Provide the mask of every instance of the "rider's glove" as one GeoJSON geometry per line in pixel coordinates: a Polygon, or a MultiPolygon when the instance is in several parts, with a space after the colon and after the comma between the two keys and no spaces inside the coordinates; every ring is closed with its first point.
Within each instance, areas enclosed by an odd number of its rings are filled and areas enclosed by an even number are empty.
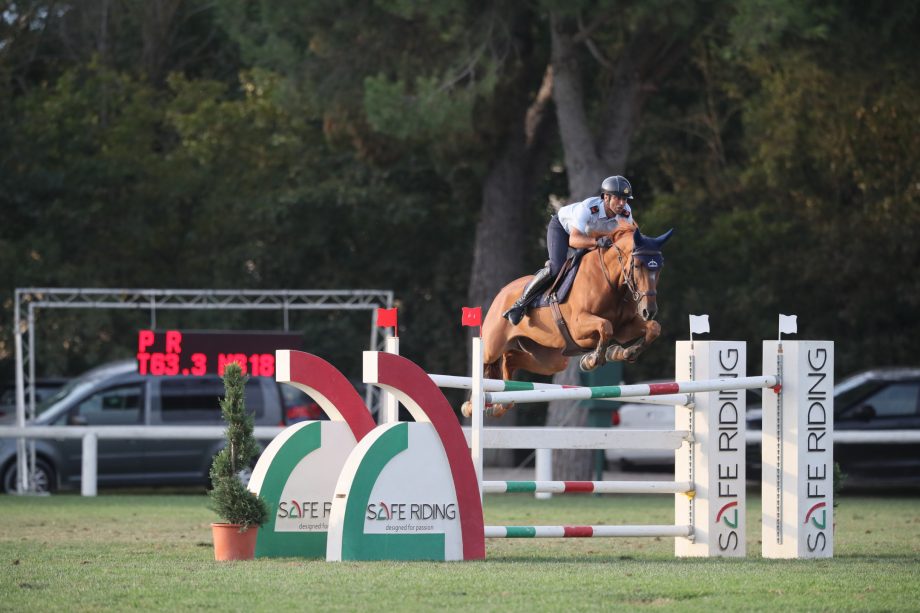
{"type": "Polygon", "coordinates": [[[611,248],[613,243],[612,240],[609,236],[604,236],[596,239],[596,243],[597,247],[602,248],[611,248]]]}

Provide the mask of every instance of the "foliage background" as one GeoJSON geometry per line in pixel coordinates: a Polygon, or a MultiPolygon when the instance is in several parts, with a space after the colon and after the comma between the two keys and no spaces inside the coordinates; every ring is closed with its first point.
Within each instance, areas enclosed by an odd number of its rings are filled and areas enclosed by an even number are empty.
{"type": "MultiPolygon", "coordinates": [[[[52,2],[24,1],[0,3],[0,375],[12,379],[12,291],[18,287],[119,287],[286,289],[382,288],[396,291],[404,353],[434,372],[466,372],[465,332],[459,328],[459,306],[487,302],[495,282],[476,283],[491,270],[505,281],[538,268],[545,257],[543,234],[551,207],[582,197],[560,105],[532,149],[511,147],[518,119],[539,100],[539,87],[565,23],[571,25],[586,122],[601,136],[614,108],[636,110],[621,137],[623,166],[604,169],[630,177],[638,195],[635,211],[643,231],[655,235],[675,226],[659,297],[665,337],[626,373],[630,381],[659,377],[673,368],[672,340],[687,337],[687,313],[710,313],[713,338],[763,339],[775,336],[777,312],[799,314],[800,337],[836,340],[838,376],[875,365],[916,364],[920,299],[920,82],[916,70],[920,8],[912,1],[698,2],[402,2],[398,0],[279,2],[186,0],[52,2]],[[650,39],[660,43],[631,108],[621,67],[650,39]],[[521,210],[502,223],[489,216],[517,198],[521,210]],[[503,175],[510,159],[527,172],[503,175]]],[[[102,360],[130,355],[141,319],[126,314],[81,311],[40,315],[38,375],[74,375],[102,360]]],[[[357,376],[359,350],[366,345],[368,321],[332,314],[300,321],[309,347],[357,376]]],[[[278,327],[254,314],[187,314],[163,323],[185,327],[278,327]]],[[[754,349],[748,369],[759,368],[754,349]]]]}

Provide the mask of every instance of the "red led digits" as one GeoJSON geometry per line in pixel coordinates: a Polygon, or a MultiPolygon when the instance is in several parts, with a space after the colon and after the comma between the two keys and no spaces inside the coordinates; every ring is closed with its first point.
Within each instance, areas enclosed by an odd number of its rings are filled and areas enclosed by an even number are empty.
{"type": "Polygon", "coordinates": [[[181,354],[182,333],[175,330],[170,330],[166,332],[166,353],[171,354],[181,354]]]}
{"type": "Polygon", "coordinates": [[[260,355],[258,373],[261,376],[270,377],[274,377],[275,373],[275,355],[264,353],[260,355]]]}
{"type": "Polygon", "coordinates": [[[155,337],[153,330],[141,330],[138,334],[138,351],[137,355],[138,365],[138,373],[144,375],[148,373],[148,366],[150,358],[150,354],[146,350],[153,345],[155,337]]]}
{"type": "Polygon", "coordinates": [[[197,376],[205,375],[207,371],[207,357],[202,353],[195,353],[191,355],[192,364],[193,364],[190,370],[190,374],[197,376]]]}
{"type": "Polygon", "coordinates": [[[221,331],[139,330],[137,344],[137,368],[139,374],[161,376],[171,375],[198,376],[209,374],[223,375],[226,365],[235,362],[239,363],[245,374],[262,377],[274,377],[276,369],[274,352],[279,349],[299,349],[302,344],[301,334],[287,332],[221,331]]]}
{"type": "Polygon", "coordinates": [[[248,374],[247,361],[245,354],[239,353],[218,353],[218,375],[223,376],[224,370],[227,365],[235,362],[239,364],[242,370],[243,374],[248,374]]]}
{"type": "Polygon", "coordinates": [[[273,377],[275,373],[275,358],[272,354],[263,353],[249,355],[250,371],[253,375],[258,376],[273,377]]]}
{"type": "Polygon", "coordinates": [[[156,342],[156,334],[151,330],[141,330],[138,334],[138,351],[137,355],[138,365],[138,373],[142,375],[150,374],[155,376],[172,375],[179,375],[182,335],[181,331],[171,330],[167,331],[165,337],[165,352],[148,352],[148,349],[154,346],[156,342]]]}

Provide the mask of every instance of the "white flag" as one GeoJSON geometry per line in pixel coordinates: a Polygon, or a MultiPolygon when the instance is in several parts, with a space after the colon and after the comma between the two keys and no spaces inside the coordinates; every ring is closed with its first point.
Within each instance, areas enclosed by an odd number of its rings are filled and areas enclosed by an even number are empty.
{"type": "Polygon", "coordinates": [[[708,314],[700,315],[691,315],[689,315],[690,334],[696,334],[709,333],[710,331],[708,314]]]}
{"type": "Polygon", "coordinates": [[[779,314],[779,334],[797,334],[797,315],[787,315],[779,314]]]}

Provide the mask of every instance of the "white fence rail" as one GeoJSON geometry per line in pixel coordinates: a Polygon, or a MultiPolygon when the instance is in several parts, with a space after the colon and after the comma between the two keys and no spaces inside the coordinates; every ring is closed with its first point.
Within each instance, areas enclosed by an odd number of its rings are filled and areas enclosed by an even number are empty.
{"type": "MultiPolygon", "coordinates": [[[[97,492],[97,440],[102,439],[188,440],[201,439],[219,440],[225,436],[225,427],[218,426],[0,426],[0,438],[45,439],[83,439],[81,494],[85,496],[95,496],[97,492]]],[[[540,444],[536,473],[539,480],[551,480],[551,449],[570,446],[576,430],[583,449],[632,448],[646,447],[653,440],[659,444],[667,437],[667,447],[678,447],[686,433],[619,430],[615,428],[535,428],[525,436],[498,428],[486,428],[484,432],[484,446],[488,448],[534,448],[535,443],[540,444]],[[585,431],[590,431],[588,440],[583,436],[585,431]]],[[[833,435],[835,443],[874,444],[901,444],[920,443],[920,430],[892,431],[835,431],[833,435]]],[[[257,439],[271,440],[282,431],[280,427],[258,426],[253,430],[257,439]]],[[[758,431],[746,431],[747,443],[760,443],[762,432],[758,431]]],[[[468,441],[470,436],[469,428],[463,428],[468,441]]]]}
{"type": "MultiPolygon", "coordinates": [[[[59,439],[66,439],[82,438],[88,434],[94,434],[101,439],[141,439],[145,440],[172,439],[188,440],[193,439],[222,439],[226,432],[225,426],[28,426],[24,427],[8,426],[0,426],[0,438],[59,439]]],[[[259,426],[254,428],[254,433],[257,439],[272,439],[284,429],[276,426],[259,426]]]]}
{"type": "MultiPolygon", "coordinates": [[[[8,427],[0,426],[0,438],[39,439],[82,439],[81,496],[95,496],[97,492],[98,470],[97,461],[98,439],[134,439],[157,440],[165,439],[184,440],[206,439],[217,440],[225,437],[225,427],[221,426],[44,426],[8,427]]],[[[253,429],[257,439],[270,440],[279,434],[283,428],[260,426],[253,429]]]]}
{"type": "MultiPolygon", "coordinates": [[[[835,430],[832,434],[835,443],[871,444],[875,443],[888,444],[901,444],[920,443],[920,430],[902,430],[868,431],[835,430]]],[[[762,432],[758,430],[752,431],[748,430],[746,434],[746,443],[761,444],[762,432]]]]}

